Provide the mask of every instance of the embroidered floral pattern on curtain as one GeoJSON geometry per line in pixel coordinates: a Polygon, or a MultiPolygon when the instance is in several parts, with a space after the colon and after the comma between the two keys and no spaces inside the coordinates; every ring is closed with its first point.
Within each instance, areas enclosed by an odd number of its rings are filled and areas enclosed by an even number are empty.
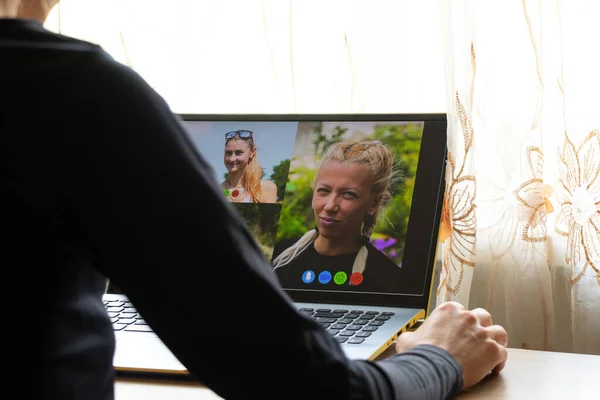
{"type": "Polygon", "coordinates": [[[445,300],[458,299],[460,294],[469,292],[462,286],[466,274],[469,281],[474,264],[476,225],[475,216],[475,176],[467,173],[466,165],[472,151],[473,137],[473,130],[468,116],[457,93],[456,98],[457,115],[462,133],[461,141],[462,145],[461,152],[457,163],[455,150],[449,150],[447,155],[446,180],[445,194],[442,211],[440,240],[445,244],[443,255],[442,270],[437,294],[445,300]]]}
{"type": "Polygon", "coordinates": [[[578,284],[586,273],[594,275],[600,287],[600,131],[594,129],[577,148],[566,135],[559,160],[560,174],[560,191],[558,197],[561,206],[559,215],[557,219],[556,231],[567,238],[566,262],[569,267],[569,273],[570,283],[574,286],[578,284]]]}
{"type": "Polygon", "coordinates": [[[516,347],[600,354],[600,231],[600,69],[600,46],[582,46],[583,40],[599,38],[596,27],[600,16],[600,5],[596,2],[532,2],[528,1],[482,2],[463,0],[440,0],[443,12],[448,108],[448,173],[441,232],[442,266],[437,301],[457,300],[470,307],[487,307],[509,331],[509,346],[516,347]]]}

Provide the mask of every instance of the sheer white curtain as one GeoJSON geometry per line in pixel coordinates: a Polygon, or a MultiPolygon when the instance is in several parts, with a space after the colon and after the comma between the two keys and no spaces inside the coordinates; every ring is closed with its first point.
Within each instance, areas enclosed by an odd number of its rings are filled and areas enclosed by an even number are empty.
{"type": "Polygon", "coordinates": [[[445,112],[443,67],[436,1],[384,0],[366,1],[324,0],[81,0],[61,0],[47,24],[51,29],[100,44],[118,60],[134,68],[165,97],[176,113],[262,113],[445,112]]]}
{"type": "Polygon", "coordinates": [[[472,307],[482,306],[492,310],[496,320],[509,328],[511,347],[569,351],[600,354],[600,68],[600,48],[599,41],[600,3],[596,1],[493,1],[441,0],[449,124],[449,162],[443,244],[443,268],[437,301],[457,300],[472,307]]]}
{"type": "Polygon", "coordinates": [[[178,113],[254,113],[449,112],[449,159],[444,220],[440,239],[441,277],[436,301],[457,300],[470,307],[483,306],[493,311],[496,321],[508,327],[511,347],[600,353],[600,313],[598,270],[600,253],[598,210],[600,190],[597,184],[599,111],[598,6],[597,1],[551,1],[384,0],[360,1],[336,0],[62,0],[46,25],[50,29],[98,43],[117,59],[139,72],[178,113]]]}

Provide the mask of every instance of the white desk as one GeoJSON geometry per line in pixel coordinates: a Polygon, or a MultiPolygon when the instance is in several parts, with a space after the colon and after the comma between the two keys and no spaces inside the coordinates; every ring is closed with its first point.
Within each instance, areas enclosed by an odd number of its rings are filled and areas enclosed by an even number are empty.
{"type": "MultiPolygon", "coordinates": [[[[530,400],[542,399],[547,400],[588,400],[600,399],[600,356],[513,349],[509,349],[508,361],[503,372],[498,376],[485,380],[470,390],[458,396],[460,400],[486,400],[493,399],[530,400]]],[[[116,383],[115,392],[116,400],[159,400],[167,399],[190,400],[211,400],[222,399],[210,390],[200,385],[191,383],[169,383],[147,380],[125,379],[119,378],[116,383]]]]}

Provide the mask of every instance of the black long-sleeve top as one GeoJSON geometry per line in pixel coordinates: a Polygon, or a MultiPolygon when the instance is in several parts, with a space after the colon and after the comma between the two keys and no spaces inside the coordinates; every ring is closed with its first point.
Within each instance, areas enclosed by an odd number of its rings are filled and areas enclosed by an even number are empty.
{"type": "Polygon", "coordinates": [[[338,343],[319,325],[297,312],[235,210],[226,202],[208,164],[191,143],[179,120],[160,96],[132,70],[116,62],[95,44],[51,33],[34,21],[0,19],[0,146],[4,179],[1,214],[3,271],[6,319],[13,328],[8,356],[9,373],[16,380],[25,375],[29,389],[43,399],[113,399],[114,376],[112,357],[115,345],[113,332],[102,302],[107,277],[128,295],[149,324],[195,377],[226,399],[440,399],[454,396],[462,386],[461,367],[445,350],[432,346],[421,346],[379,362],[347,360],[338,343]],[[278,329],[263,330],[259,316],[266,312],[278,329]],[[227,304],[245,305],[231,310],[227,304]]]}

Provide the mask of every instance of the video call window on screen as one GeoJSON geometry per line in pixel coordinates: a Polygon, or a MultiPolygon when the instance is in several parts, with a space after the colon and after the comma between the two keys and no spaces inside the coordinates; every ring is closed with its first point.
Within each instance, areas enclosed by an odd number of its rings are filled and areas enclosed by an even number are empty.
{"type": "MultiPolygon", "coordinates": [[[[226,200],[231,202],[244,219],[267,259],[273,264],[280,257],[275,272],[285,290],[336,291],[372,293],[422,293],[422,288],[415,284],[413,277],[418,271],[408,270],[402,262],[424,126],[424,122],[386,121],[314,121],[184,121],[194,142],[213,168],[226,200]],[[373,183],[363,164],[340,162],[341,158],[350,157],[354,160],[377,159],[386,151],[392,156],[392,180],[385,206],[377,205],[366,193],[373,183]],[[343,251],[346,232],[352,232],[352,243],[360,240],[360,248],[334,254],[324,254],[318,250],[341,242],[343,251]],[[328,155],[328,149],[338,149],[337,155],[328,155]],[[334,157],[326,163],[322,157],[334,157]]],[[[382,166],[371,160],[368,167],[381,170],[382,166]]]]}

